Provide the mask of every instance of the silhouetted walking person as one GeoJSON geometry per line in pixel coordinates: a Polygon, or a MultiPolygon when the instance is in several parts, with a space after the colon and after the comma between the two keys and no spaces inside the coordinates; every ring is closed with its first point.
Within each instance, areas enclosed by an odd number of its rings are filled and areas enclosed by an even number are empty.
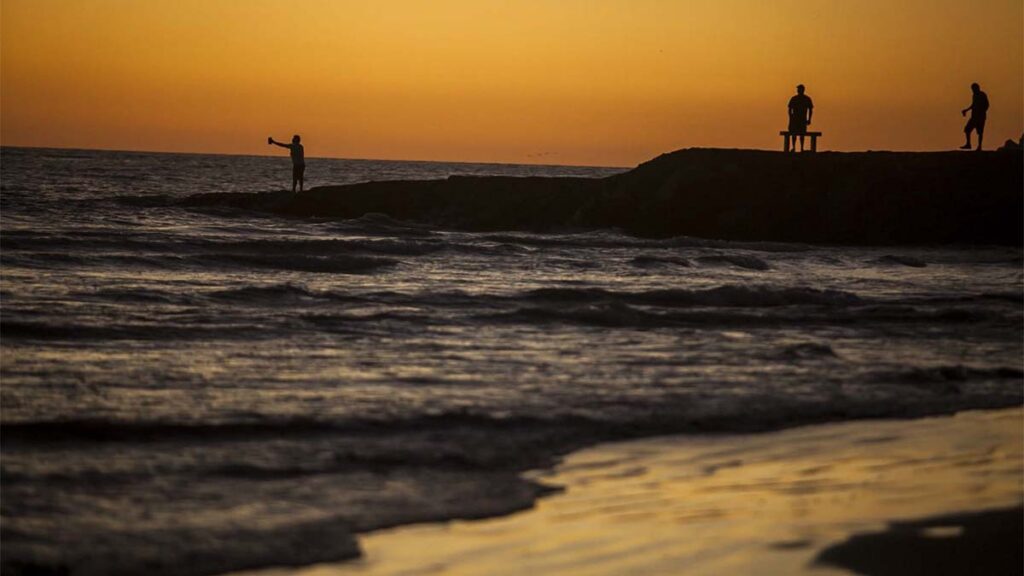
{"type": "Polygon", "coordinates": [[[289,149],[293,166],[292,177],[292,191],[294,194],[297,182],[301,192],[304,184],[303,180],[305,167],[304,160],[304,149],[301,143],[301,139],[299,135],[294,135],[291,144],[286,144],[275,141],[272,137],[268,137],[268,143],[289,149]]]}
{"type": "Polygon", "coordinates": [[[971,142],[971,130],[977,131],[978,139],[977,151],[981,151],[984,129],[987,117],[987,111],[989,107],[989,101],[986,93],[981,90],[979,84],[973,83],[971,87],[973,94],[971,106],[962,110],[962,115],[966,116],[967,111],[971,111],[971,117],[964,128],[966,143],[960,148],[968,150],[972,149],[971,142]]]}
{"type": "MultiPolygon", "coordinates": [[[[797,94],[791,98],[788,105],[789,121],[788,131],[795,135],[799,135],[800,145],[801,152],[804,150],[804,136],[807,132],[807,128],[811,123],[811,119],[813,115],[813,103],[810,97],[804,94],[805,88],[803,84],[797,86],[797,94]]],[[[795,150],[795,141],[792,149],[795,150]]]]}

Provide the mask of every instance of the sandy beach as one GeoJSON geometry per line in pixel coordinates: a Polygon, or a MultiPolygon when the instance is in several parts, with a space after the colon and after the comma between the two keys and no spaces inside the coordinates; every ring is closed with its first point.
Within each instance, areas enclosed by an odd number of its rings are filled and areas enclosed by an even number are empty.
{"type": "Polygon", "coordinates": [[[502,518],[420,525],[376,532],[360,539],[365,558],[349,563],[315,566],[300,571],[248,571],[247,576],[289,574],[307,576],[449,574],[735,574],[962,573],[965,565],[1018,574],[1021,567],[1022,410],[1018,408],[907,421],[866,421],[803,427],[769,434],[702,437],[672,436],[603,445],[573,453],[552,471],[530,473],[531,478],[565,488],[561,493],[540,500],[534,509],[502,518]]]}

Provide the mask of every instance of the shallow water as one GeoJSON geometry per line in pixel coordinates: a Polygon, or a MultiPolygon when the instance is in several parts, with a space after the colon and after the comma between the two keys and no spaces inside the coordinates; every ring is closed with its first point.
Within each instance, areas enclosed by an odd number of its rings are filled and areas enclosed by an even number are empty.
{"type": "MultiPolygon", "coordinates": [[[[256,571],[249,576],[274,576],[285,573],[305,576],[469,574],[551,574],[600,575],[633,574],[850,574],[848,570],[818,561],[820,551],[855,534],[879,531],[895,519],[916,519],[960,511],[1020,506],[1023,496],[1024,439],[1021,435],[1022,412],[1015,409],[902,422],[860,422],[813,426],[757,436],[669,437],[605,445],[572,454],[554,470],[535,472],[538,478],[564,488],[563,493],[540,500],[536,508],[502,519],[405,527],[370,534],[362,542],[367,558],[352,563],[319,566],[299,571],[256,571]]],[[[932,530],[924,537],[951,540],[958,535],[953,526],[932,530]]],[[[890,565],[917,564],[910,557],[888,559],[890,565]]]]}
{"type": "MultiPolygon", "coordinates": [[[[1002,247],[865,248],[730,242],[686,238],[643,240],[610,230],[543,235],[523,232],[466,233],[370,215],[351,221],[281,219],[229,209],[185,210],[166,201],[200,192],[273,190],[288,176],[287,159],[4,148],[0,216],[2,259],[2,376],[4,560],[109,572],[205,573],[280,563],[301,564],[354,554],[351,532],[411,521],[505,512],[531,504],[539,489],[517,479],[516,471],[552,461],[558,453],[603,440],[667,432],[764,430],[802,423],[866,417],[900,417],[1020,404],[1022,393],[1022,250],[1002,247]],[[332,544],[313,549],[303,545],[309,533],[336,534],[332,544]]],[[[310,184],[471,174],[604,176],[616,170],[309,159],[310,184]]]]}
{"type": "MultiPolygon", "coordinates": [[[[820,561],[821,551],[855,534],[878,532],[895,519],[914,519],[958,512],[1019,507],[1024,499],[1024,439],[1021,435],[1022,411],[1014,409],[903,422],[834,423],[760,435],[674,436],[603,445],[572,454],[554,470],[535,472],[537,478],[565,488],[563,493],[540,500],[535,509],[504,518],[404,527],[372,533],[363,539],[364,559],[340,565],[322,565],[299,571],[259,570],[247,576],[354,576],[459,574],[692,575],[749,574],[850,574],[846,569],[820,561]]],[[[930,528],[923,537],[952,542],[959,534],[955,525],[930,528]]],[[[891,567],[906,562],[907,573],[923,573],[911,567],[923,562],[910,551],[886,561],[891,567]]]]}

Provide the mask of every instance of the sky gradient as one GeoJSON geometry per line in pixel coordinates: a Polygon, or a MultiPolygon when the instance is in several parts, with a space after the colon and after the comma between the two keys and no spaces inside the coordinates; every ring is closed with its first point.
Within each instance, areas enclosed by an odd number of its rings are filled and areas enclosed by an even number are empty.
{"type": "Polygon", "coordinates": [[[816,104],[813,129],[825,131],[819,147],[828,150],[946,150],[962,145],[964,121],[959,111],[970,103],[970,82],[979,82],[992,100],[985,142],[990,149],[1024,132],[1024,3],[1019,0],[803,0],[597,0],[273,1],[181,0],[166,2],[118,0],[0,0],[0,142],[10,145],[255,154],[270,154],[265,138],[302,134],[308,156],[630,166],[673,149],[688,147],[780,148],[788,99],[801,82],[816,104]]]}

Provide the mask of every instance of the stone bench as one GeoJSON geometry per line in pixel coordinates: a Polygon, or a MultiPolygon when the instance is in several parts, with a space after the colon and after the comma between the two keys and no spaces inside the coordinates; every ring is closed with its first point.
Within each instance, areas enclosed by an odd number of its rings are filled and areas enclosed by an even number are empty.
{"type": "Polygon", "coordinates": [[[789,152],[791,149],[791,138],[793,138],[792,143],[793,143],[792,150],[795,151],[795,138],[799,136],[805,136],[810,137],[811,141],[810,152],[816,152],[817,142],[817,138],[822,135],[822,132],[804,132],[802,133],[786,131],[780,131],[780,135],[784,137],[784,152],[789,152]]]}

